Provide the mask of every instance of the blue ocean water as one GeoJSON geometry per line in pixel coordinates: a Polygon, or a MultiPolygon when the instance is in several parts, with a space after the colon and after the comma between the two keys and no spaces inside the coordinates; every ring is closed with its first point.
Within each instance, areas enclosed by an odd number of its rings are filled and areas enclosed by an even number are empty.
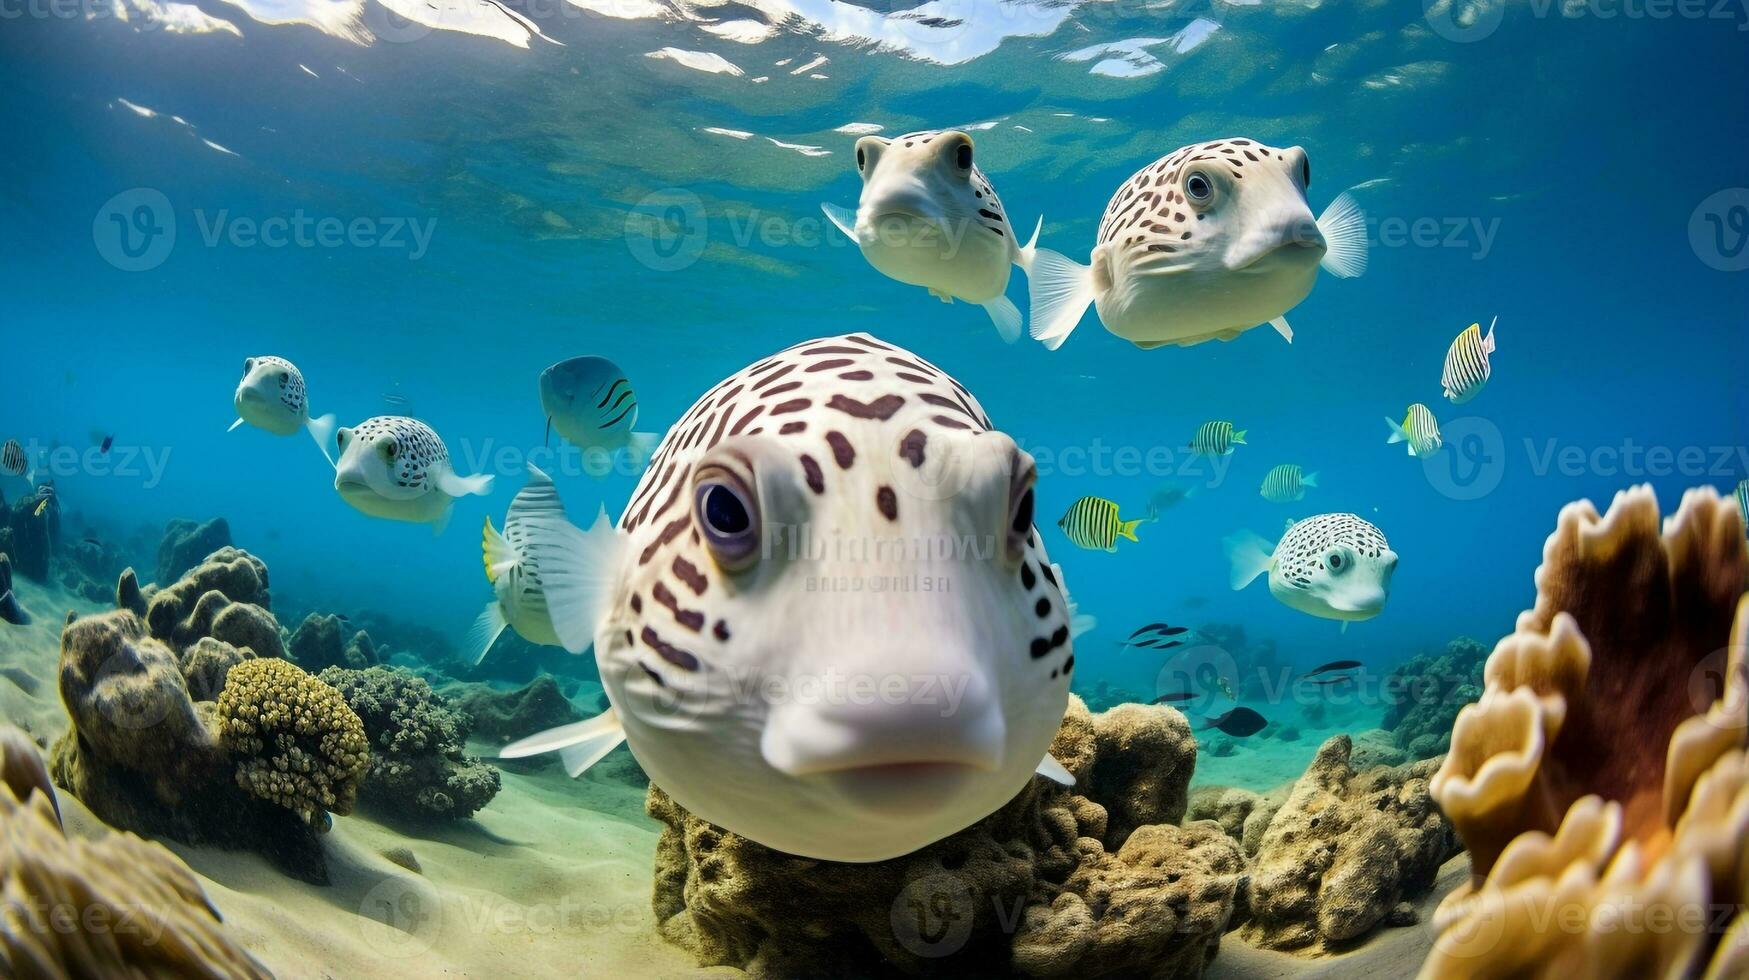
{"type": "MultiPolygon", "coordinates": [[[[1739,6],[1428,4],[843,3],[449,4],[425,26],[368,1],[138,3],[113,7],[10,4],[0,32],[0,294],[5,333],[0,435],[79,451],[50,470],[66,511],[117,536],[175,518],[228,517],[236,540],[268,561],[277,593],[306,608],[377,611],[460,638],[486,598],[476,528],[503,512],[543,428],[534,379],[547,363],[585,352],[614,358],[638,385],[641,429],[660,432],[714,382],[758,357],[805,338],[864,329],[952,372],[1040,463],[1039,525],[1079,604],[1102,624],[1082,642],[1079,687],[1104,679],[1147,693],[1163,658],[1116,651],[1116,640],[1148,621],[1238,623],[1300,666],[1347,657],[1381,668],[1465,633],[1491,643],[1534,598],[1532,574],[1560,506],[1650,481],[1669,510],[1690,485],[1730,488],[1749,475],[1749,284],[1743,238],[1749,231],[1749,13],[1739,6]],[[1181,144],[1231,135],[1308,150],[1314,212],[1349,187],[1372,219],[1371,269],[1356,281],[1325,277],[1294,311],[1292,345],[1261,328],[1230,342],[1141,352],[1088,319],[1061,350],[1000,342],[981,311],[881,277],[820,219],[820,201],[854,204],[857,124],[886,133],[963,126],[1018,228],[1044,215],[1043,244],[1085,260],[1107,198],[1128,174],[1181,144]],[[310,379],[312,408],[351,424],[375,414],[416,414],[441,432],[464,470],[499,474],[492,496],[462,500],[446,533],[366,518],[337,499],[327,465],[307,441],[226,428],[242,359],[269,352],[293,359],[310,379]],[[1349,510],[1380,526],[1401,558],[1385,613],[1346,631],[1278,605],[1261,584],[1231,592],[1220,539],[1241,528],[1275,538],[1288,518],[1349,510]],[[1099,493],[1139,517],[1151,493],[1173,483],[1198,489],[1112,554],[1074,549],[1051,524],[1076,497],[1099,493]],[[1462,408],[1440,399],[1441,359],[1459,329],[1498,316],[1499,349],[1487,390],[1462,408]],[[1412,400],[1432,405],[1447,429],[1447,452],[1423,465],[1384,438],[1412,400]],[[1182,452],[1197,424],[1228,418],[1249,438],[1219,469],[1182,452]],[[1268,468],[1289,461],[1320,477],[1302,503],[1270,504],[1257,494],[1268,468]],[[116,439],[107,458],[86,455],[96,432],[116,439]],[[278,221],[294,240],[259,240],[278,221]]],[[[598,478],[560,464],[560,488],[575,518],[621,509],[636,480],[629,470],[598,478]]]]}

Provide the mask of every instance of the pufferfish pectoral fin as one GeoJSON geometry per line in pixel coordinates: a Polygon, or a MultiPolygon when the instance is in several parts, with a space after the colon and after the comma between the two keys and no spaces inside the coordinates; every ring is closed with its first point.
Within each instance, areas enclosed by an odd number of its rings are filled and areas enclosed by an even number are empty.
{"type": "Polygon", "coordinates": [[[499,753],[499,758],[520,758],[555,751],[559,752],[567,772],[575,779],[625,740],[625,733],[615,710],[610,708],[601,714],[586,720],[553,728],[506,745],[499,753]]]}
{"type": "Polygon", "coordinates": [[[1054,757],[1047,753],[1035,769],[1035,773],[1066,787],[1073,787],[1076,781],[1074,776],[1054,757]]]}

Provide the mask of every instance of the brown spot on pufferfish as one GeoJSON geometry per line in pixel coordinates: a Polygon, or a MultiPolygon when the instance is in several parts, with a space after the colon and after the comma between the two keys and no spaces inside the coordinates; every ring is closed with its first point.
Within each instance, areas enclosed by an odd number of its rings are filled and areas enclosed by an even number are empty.
{"type": "Polygon", "coordinates": [[[800,455],[799,459],[805,474],[807,485],[816,494],[823,494],[825,489],[822,470],[817,461],[811,456],[805,453],[800,455]]]}
{"type": "Polygon", "coordinates": [[[849,469],[855,461],[855,452],[849,440],[840,432],[834,430],[826,432],[826,439],[832,451],[835,460],[841,469],[849,469]]]}
{"type": "Polygon", "coordinates": [[[897,520],[897,507],[896,494],[890,486],[883,485],[876,491],[876,499],[877,507],[888,520],[897,520]]]}
{"type": "Polygon", "coordinates": [[[887,421],[904,403],[903,397],[895,394],[884,395],[872,402],[866,403],[842,394],[836,394],[828,401],[827,406],[857,418],[887,421]]]}
{"type": "Polygon", "coordinates": [[[917,429],[912,429],[902,439],[899,448],[899,455],[909,461],[914,468],[921,467],[925,460],[925,450],[927,439],[924,433],[917,429]]]}

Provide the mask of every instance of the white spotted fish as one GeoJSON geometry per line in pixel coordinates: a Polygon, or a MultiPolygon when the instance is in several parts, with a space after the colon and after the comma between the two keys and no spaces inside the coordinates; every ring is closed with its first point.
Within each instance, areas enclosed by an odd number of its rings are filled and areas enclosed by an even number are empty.
{"type": "Polygon", "coordinates": [[[1402,422],[1397,422],[1387,418],[1386,423],[1391,431],[1386,444],[1407,443],[1407,451],[1410,456],[1425,458],[1438,453],[1443,448],[1443,437],[1436,419],[1426,404],[1417,402],[1410,405],[1402,422]]]}
{"type": "Polygon", "coordinates": [[[341,427],[337,435],[340,456],[336,467],[335,488],[345,502],[369,516],[392,520],[431,524],[435,534],[446,528],[455,497],[488,494],[494,478],[490,475],[460,476],[455,472],[447,448],[434,430],[419,420],[396,416],[379,416],[368,419],[355,428],[341,427]]]}
{"type": "Polygon", "coordinates": [[[1200,426],[1192,439],[1188,448],[1194,454],[1206,456],[1223,456],[1231,454],[1237,445],[1245,445],[1248,430],[1235,430],[1232,421],[1208,421],[1200,426]]]}
{"type": "Polygon", "coordinates": [[[1382,611],[1388,598],[1390,580],[1399,559],[1377,527],[1353,514],[1324,514],[1293,523],[1276,546],[1245,530],[1223,541],[1231,567],[1231,586],[1239,591],[1261,574],[1267,573],[1270,593],[1286,606],[1313,616],[1347,622],[1370,619],[1382,611]]]}
{"type": "Polygon", "coordinates": [[[1260,487],[1260,494],[1265,500],[1275,503],[1296,502],[1304,499],[1306,489],[1318,487],[1316,473],[1304,474],[1299,464],[1279,464],[1267,473],[1260,487]]]}
{"type": "Polygon", "coordinates": [[[515,495],[506,516],[501,534],[487,517],[481,534],[485,574],[495,593],[469,632],[466,649],[475,664],[481,663],[507,625],[532,644],[561,646],[553,627],[545,599],[539,551],[531,546],[531,527],[542,522],[566,522],[565,512],[552,479],[530,463],[528,484],[515,495]]]}
{"type": "Polygon", "coordinates": [[[549,428],[580,448],[611,452],[625,447],[639,463],[647,459],[658,438],[653,434],[634,431],[639,409],[636,393],[624,371],[610,360],[596,356],[579,356],[555,363],[544,370],[539,379],[539,395],[549,428]]]}
{"type": "Polygon", "coordinates": [[[602,516],[587,533],[558,520],[539,522],[535,535],[552,623],[567,650],[593,649],[611,709],[595,718],[530,737],[502,750],[507,758],[558,750],[573,776],[590,767],[623,739],[652,781],[698,817],[784,852],[830,861],[869,862],[906,854],[970,825],[1008,802],[1038,772],[1066,785],[1074,780],[1046,753],[1066,707],[1075,627],[1064,589],[1033,524],[1035,464],[1010,436],[995,430],[975,399],[946,373],[904,350],[858,333],[806,342],[756,362],[710,388],[668,432],[615,528],[602,516]],[[876,698],[830,692],[863,690],[873,680],[883,693],[876,698]]]}
{"type": "Polygon", "coordinates": [[[1101,221],[1088,267],[1041,248],[1028,269],[1033,337],[1055,350],[1077,326],[1090,302],[1108,331],[1144,349],[1230,339],[1267,322],[1291,343],[1293,334],[1283,314],[1311,293],[1320,266],[1341,278],[1360,276],[1368,263],[1366,217],[1347,193],[1340,194],[1315,222],[1305,196],[1311,174],[1307,155],[1301,147],[1276,148],[1238,137],[1185,146],[1141,169],[1116,190],[1101,221]]]}
{"type": "Polygon", "coordinates": [[[227,431],[234,430],[245,422],[276,435],[287,436],[306,430],[332,465],[334,460],[328,449],[329,440],[334,431],[335,417],[331,414],[311,418],[305,379],[300,370],[287,359],[271,355],[246,358],[242,377],[234,393],[234,403],[238,416],[227,431]]]}
{"type": "Polygon", "coordinates": [[[1498,316],[1491,321],[1487,334],[1482,335],[1479,323],[1474,323],[1459,334],[1448,349],[1442,374],[1442,385],[1445,397],[1455,404],[1463,404],[1474,398],[1486,384],[1491,376],[1491,356],[1496,350],[1495,332],[1498,316]]]}
{"type": "Polygon", "coordinates": [[[1039,228],[1023,246],[991,184],[974,162],[973,138],[961,131],[948,130],[912,133],[892,139],[866,135],[856,142],[856,162],[864,186],[855,212],[828,203],[821,206],[828,218],[857,244],[873,268],[896,281],[923,287],[945,303],[957,299],[983,306],[1005,342],[1014,342],[1021,334],[1022,315],[1005,294],[1013,265],[1030,268],[1039,228]]]}

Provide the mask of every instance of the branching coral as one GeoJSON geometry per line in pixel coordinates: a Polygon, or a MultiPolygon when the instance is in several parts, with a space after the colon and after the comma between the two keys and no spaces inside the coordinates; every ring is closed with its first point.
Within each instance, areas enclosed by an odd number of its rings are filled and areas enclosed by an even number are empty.
{"type": "Polygon", "coordinates": [[[1619,494],[1603,517],[1586,501],[1564,507],[1536,574],[1537,601],[1487,659],[1483,697],[1458,715],[1450,753],[1430,788],[1471,851],[1475,879],[1443,902],[1435,920],[1443,934],[1422,971],[1425,978],[1470,976],[1601,977],[1680,976],[1697,969],[1717,943],[1716,972],[1743,949],[1718,940],[1709,909],[1735,911],[1749,896],[1749,745],[1744,645],[1749,642],[1749,558],[1737,509],[1708,488],[1690,492],[1663,529],[1655,496],[1644,487],[1619,494]]]}
{"type": "Polygon", "coordinates": [[[371,755],[362,723],[338,692],[285,660],[268,658],[244,661],[232,667],[216,706],[221,743],[237,762],[236,780],[246,793],[294,811],[313,826],[326,822],[326,812],[349,814],[371,755]]]}
{"type": "Polygon", "coordinates": [[[406,671],[379,667],[356,671],[332,666],[317,676],[337,690],[360,718],[373,751],[363,790],[365,799],[408,816],[467,818],[490,801],[501,786],[497,769],[464,755],[463,748],[473,720],[466,714],[454,709],[422,679],[406,671]]]}
{"type": "Polygon", "coordinates": [[[0,882],[0,977],[225,978],[243,980],[269,977],[268,972],[225,934],[218,915],[190,870],[166,849],[125,833],[110,833],[93,840],[69,840],[62,831],[46,771],[29,740],[15,728],[0,730],[0,882]]]}
{"type": "Polygon", "coordinates": [[[971,827],[907,856],[883,862],[851,865],[800,859],[764,847],[691,816],[652,784],[647,809],[666,826],[658,845],[654,903],[662,934],[708,965],[729,964],[766,975],[864,975],[890,973],[1007,973],[1040,977],[1144,976],[1199,977],[1226,929],[1244,867],[1236,844],[1212,821],[1179,826],[1196,750],[1185,719],[1170,708],[1132,705],[1095,717],[1073,696],[1051,751],[1078,780],[1073,791],[1036,778],[1002,809],[971,827]]]}

